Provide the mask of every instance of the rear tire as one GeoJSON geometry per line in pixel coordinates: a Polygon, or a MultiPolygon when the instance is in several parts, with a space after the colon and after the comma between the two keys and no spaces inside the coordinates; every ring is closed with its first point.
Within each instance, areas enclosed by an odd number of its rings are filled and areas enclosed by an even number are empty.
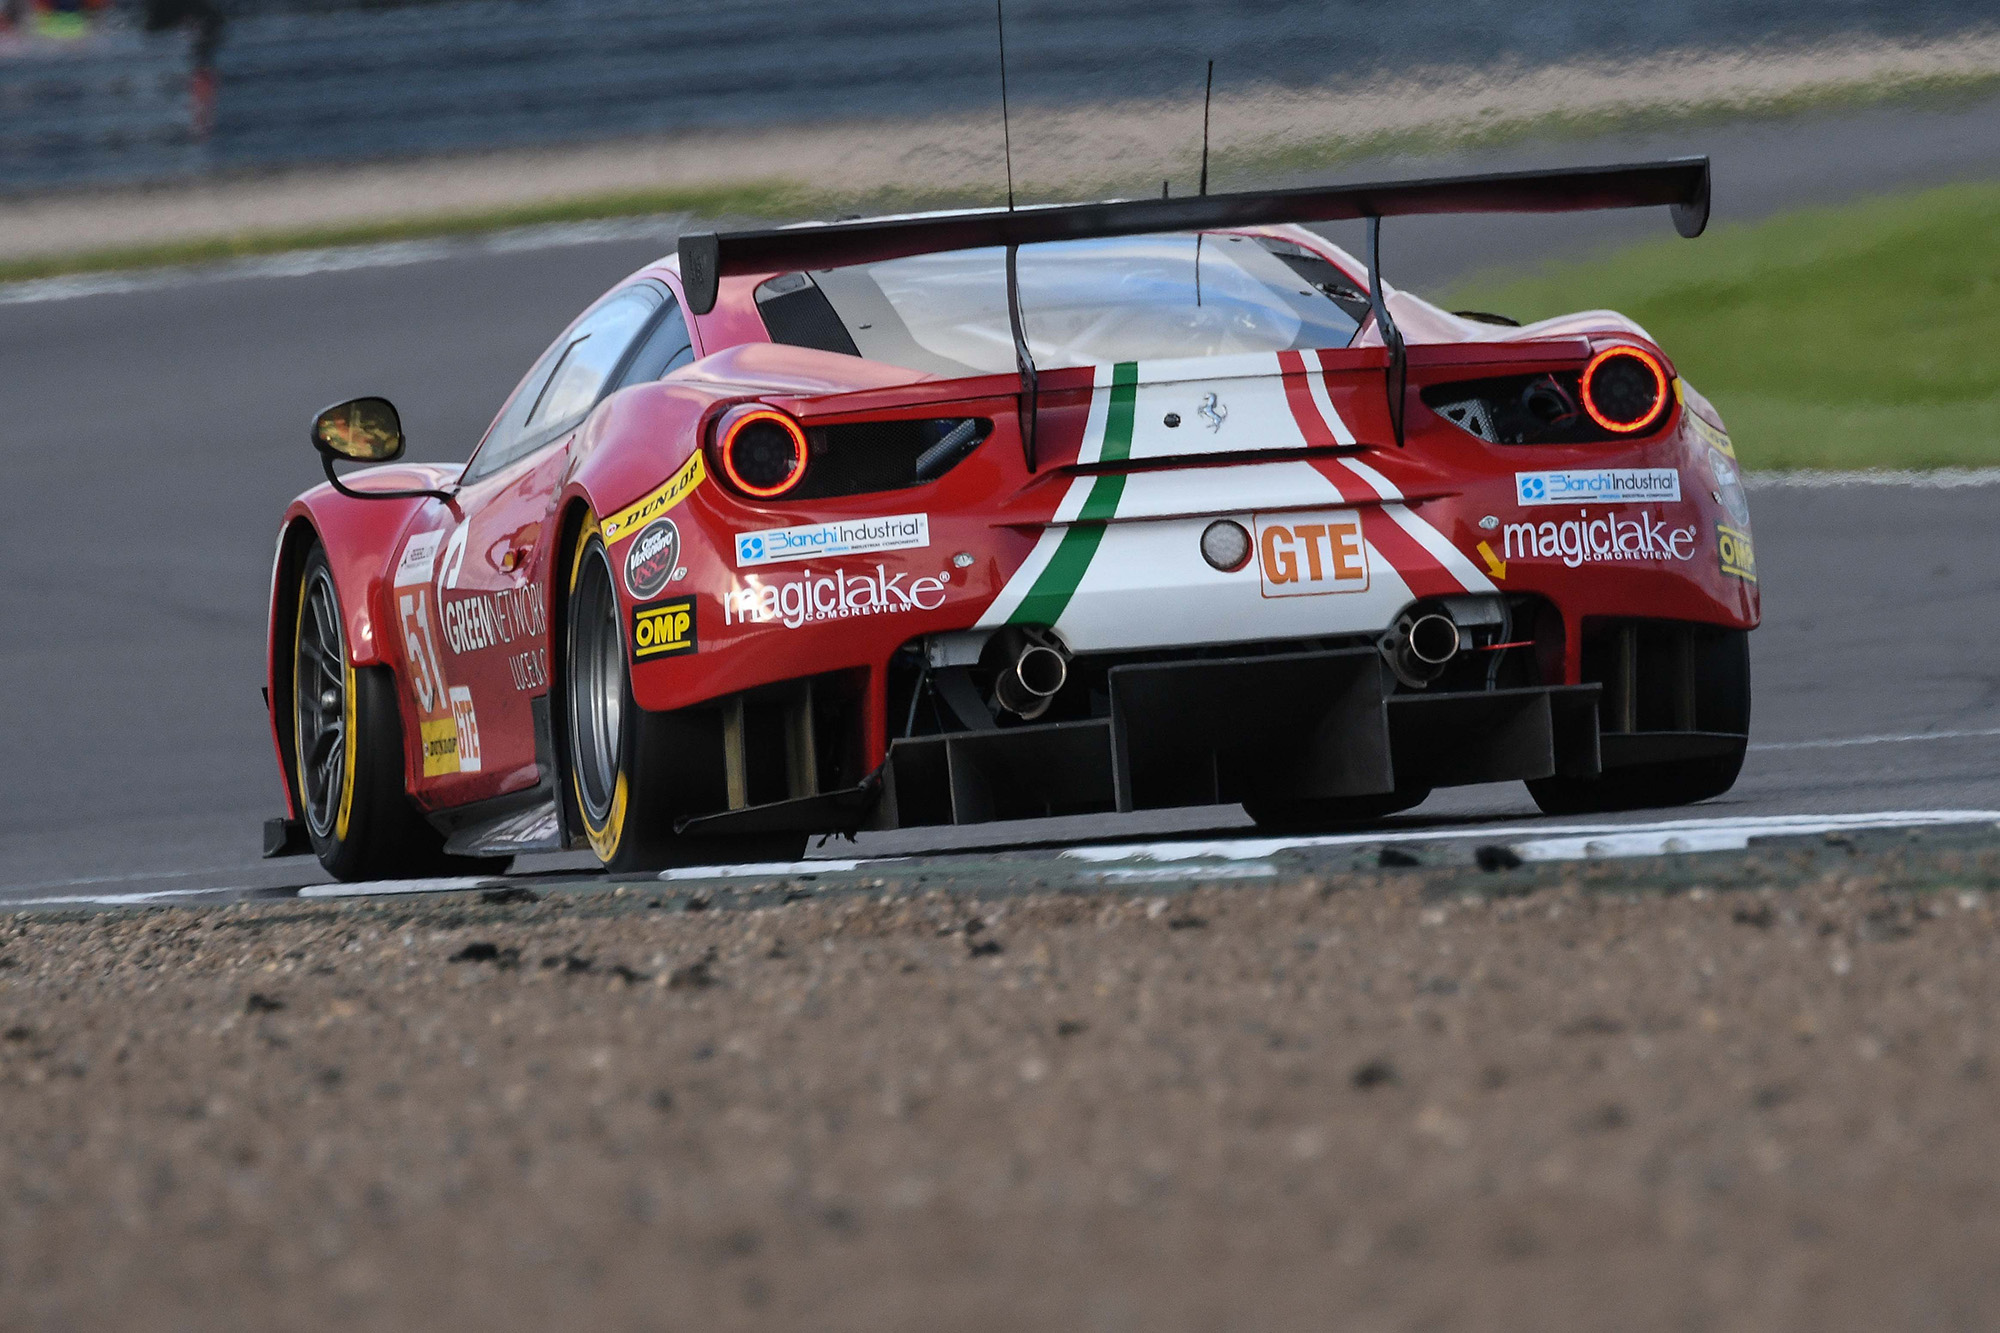
{"type": "Polygon", "coordinates": [[[315,541],[301,565],[293,643],[293,781],[298,810],[320,864],[337,879],[351,881],[457,874],[504,873],[509,860],[445,856],[442,836],[427,823],[408,797],[401,722],[393,674],[384,667],[355,667],[349,661],[338,591],[323,548],[315,541]]]}
{"type": "MultiPolygon", "coordinates": [[[[1554,777],[1526,783],[1540,811],[1553,815],[1578,815],[1686,805],[1726,793],[1738,778],[1747,750],[1747,739],[1728,754],[1612,769],[1593,779],[1554,777]]],[[[1727,631],[1712,639],[1697,667],[1697,715],[1703,725],[1715,730],[1749,733],[1751,689],[1747,631],[1727,631]]]]}
{"type": "Polygon", "coordinates": [[[1244,807],[1261,831],[1278,833],[1313,833],[1376,822],[1385,817],[1420,805],[1431,793],[1431,788],[1413,788],[1378,795],[1340,798],[1294,798],[1244,801],[1244,807]]]}
{"type": "Polygon", "coordinates": [[[745,838],[689,837],[675,833],[675,823],[688,813],[684,771],[697,759],[686,751],[702,734],[701,729],[682,726],[676,713],[647,711],[637,704],[631,688],[629,651],[611,563],[595,517],[587,519],[571,561],[565,623],[564,695],[565,765],[570,791],[587,840],[607,871],[640,874],[670,867],[752,860],[792,860],[803,854],[806,834],[745,838]]]}
{"type": "Polygon", "coordinates": [[[1590,814],[1686,805],[1723,794],[1734,785],[1745,758],[1745,746],[1727,755],[1611,770],[1598,779],[1551,778],[1528,782],[1529,790],[1540,811],[1552,815],[1590,814]]]}

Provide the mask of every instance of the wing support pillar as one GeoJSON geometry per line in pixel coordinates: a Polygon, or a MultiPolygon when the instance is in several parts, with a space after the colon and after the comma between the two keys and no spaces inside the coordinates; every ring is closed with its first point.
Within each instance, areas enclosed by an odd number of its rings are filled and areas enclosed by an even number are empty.
{"type": "Polygon", "coordinates": [[[1037,470],[1036,430],[1038,415],[1038,374],[1026,337],[1018,276],[1018,245],[1008,245],[1006,252],[1005,272],[1008,309],[1020,381],[1018,419],[1026,468],[1031,475],[1037,470]]]}
{"type": "Polygon", "coordinates": [[[1369,267],[1369,293],[1370,305],[1389,357],[1385,385],[1388,409],[1394,441],[1399,448],[1405,445],[1405,427],[1404,416],[1407,378],[1407,358],[1404,340],[1387,307],[1383,280],[1380,239],[1382,218],[1371,215],[1368,219],[1369,267]]]}

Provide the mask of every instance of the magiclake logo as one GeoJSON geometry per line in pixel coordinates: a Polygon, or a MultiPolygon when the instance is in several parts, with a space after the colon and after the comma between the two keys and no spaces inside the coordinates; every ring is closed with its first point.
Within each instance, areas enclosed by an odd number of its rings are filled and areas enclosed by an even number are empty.
{"type": "Polygon", "coordinates": [[[1584,564],[1628,561],[1651,562],[1688,561],[1696,550],[1697,527],[1690,525],[1676,527],[1642,509],[1636,517],[1612,515],[1591,519],[1587,510],[1579,509],[1577,519],[1509,524],[1503,528],[1503,560],[1544,558],[1556,559],[1571,570],[1584,564]]]}
{"type": "Polygon", "coordinates": [[[1674,502],[1681,500],[1679,472],[1672,468],[1627,468],[1621,469],[1556,470],[1516,473],[1517,502],[1523,506],[1554,504],[1605,504],[1674,502]]]}
{"type": "Polygon", "coordinates": [[[635,607],[632,614],[632,654],[636,662],[658,657],[687,654],[698,651],[695,598],[688,596],[652,605],[635,607]]]}
{"type": "Polygon", "coordinates": [[[828,574],[816,574],[811,566],[790,575],[749,575],[744,583],[723,596],[724,626],[778,622],[792,630],[808,623],[913,611],[934,611],[943,605],[951,575],[945,570],[934,576],[914,576],[906,570],[890,576],[883,565],[877,563],[872,574],[836,569],[828,574]]]}
{"type": "Polygon", "coordinates": [[[735,534],[737,566],[747,567],[798,560],[928,547],[929,543],[928,514],[909,514],[876,518],[842,520],[735,534]]]}

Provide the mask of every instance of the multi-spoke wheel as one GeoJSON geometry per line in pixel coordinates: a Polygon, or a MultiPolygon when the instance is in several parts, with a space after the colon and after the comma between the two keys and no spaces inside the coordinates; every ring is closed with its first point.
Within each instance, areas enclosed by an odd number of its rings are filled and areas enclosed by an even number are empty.
{"type": "Polygon", "coordinates": [[[394,878],[446,873],[494,873],[506,869],[507,861],[446,857],[442,837],[422,817],[408,797],[402,736],[393,675],[384,667],[355,668],[350,662],[338,589],[323,549],[315,542],[300,565],[292,662],[293,777],[298,808],[317,856],[330,873],[343,880],[394,878]]]}

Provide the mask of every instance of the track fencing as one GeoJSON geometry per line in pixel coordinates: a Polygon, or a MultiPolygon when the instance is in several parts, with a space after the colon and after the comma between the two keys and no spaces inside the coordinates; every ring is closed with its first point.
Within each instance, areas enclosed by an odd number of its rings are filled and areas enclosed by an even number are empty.
{"type": "MultiPolygon", "coordinates": [[[[187,94],[188,38],[180,32],[144,37],[128,25],[56,56],[0,55],[0,193],[90,183],[169,179],[220,169],[268,167],[749,124],[936,115],[997,103],[992,6],[985,0],[851,0],[835,6],[784,0],[484,0],[342,10],[320,3],[289,12],[238,13],[230,22],[218,62],[221,96],[214,134],[198,143],[187,94]]],[[[1664,0],[1645,6],[1606,6],[1595,0],[1440,0],[1409,12],[1371,0],[1099,0],[1016,0],[1008,14],[1012,92],[1023,101],[1083,102],[1125,97],[1198,96],[1203,62],[1217,60],[1219,96],[1233,83],[1327,84],[1414,64],[1471,65],[1641,53],[1680,46],[1732,47],[1848,35],[1926,37],[1992,22],[1990,0],[1664,0]]]]}

